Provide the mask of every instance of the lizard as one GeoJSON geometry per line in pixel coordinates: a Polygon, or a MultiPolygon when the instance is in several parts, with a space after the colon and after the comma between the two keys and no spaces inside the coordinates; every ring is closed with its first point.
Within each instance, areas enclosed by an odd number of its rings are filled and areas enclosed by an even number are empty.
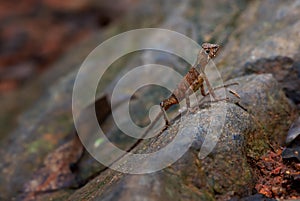
{"type": "MultiPolygon", "coordinates": [[[[215,101],[218,101],[213,89],[210,84],[205,73],[205,68],[210,61],[215,58],[221,46],[217,44],[208,43],[204,43],[200,46],[202,47],[197,56],[196,64],[192,66],[188,72],[179,83],[176,88],[168,98],[160,102],[160,106],[161,110],[156,116],[149,126],[142,135],[142,139],[156,123],[160,119],[162,115],[165,121],[165,126],[169,126],[170,122],[167,116],[166,110],[168,110],[171,106],[180,102],[185,99],[187,108],[189,113],[191,107],[190,102],[189,96],[193,93],[200,89],[202,96],[206,96],[210,93],[215,101]],[[204,85],[205,81],[208,91],[209,92],[205,92],[204,85]]],[[[232,83],[231,86],[238,83],[232,83]]],[[[228,87],[224,85],[223,87],[228,87]]]]}

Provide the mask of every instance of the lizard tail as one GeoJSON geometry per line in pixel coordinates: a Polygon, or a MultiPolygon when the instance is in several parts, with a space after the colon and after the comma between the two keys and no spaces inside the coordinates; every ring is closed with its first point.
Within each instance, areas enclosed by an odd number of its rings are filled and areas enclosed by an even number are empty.
{"type": "MultiPolygon", "coordinates": [[[[163,115],[163,111],[160,111],[155,118],[150,124],[149,126],[144,132],[138,140],[132,145],[130,147],[127,151],[128,152],[132,151],[144,138],[148,133],[154,126],[158,121],[161,116],[163,115]]],[[[122,155],[120,158],[116,160],[116,161],[123,157],[122,155]]]]}
{"type": "Polygon", "coordinates": [[[148,133],[155,125],[158,121],[161,116],[162,118],[163,112],[164,111],[160,111],[155,118],[150,124],[148,127],[141,136],[140,139],[143,139],[148,133]]]}

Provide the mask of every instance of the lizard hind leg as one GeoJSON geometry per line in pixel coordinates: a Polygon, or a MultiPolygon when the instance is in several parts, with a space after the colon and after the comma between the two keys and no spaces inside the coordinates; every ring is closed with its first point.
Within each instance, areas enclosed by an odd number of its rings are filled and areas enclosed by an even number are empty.
{"type": "Polygon", "coordinates": [[[163,115],[166,125],[169,125],[170,123],[169,119],[167,115],[166,110],[168,110],[172,105],[177,104],[178,104],[178,102],[177,98],[173,95],[167,99],[163,100],[160,104],[161,110],[163,114],[163,115]]]}
{"type": "Polygon", "coordinates": [[[204,97],[208,95],[210,94],[208,93],[206,93],[204,87],[203,83],[200,87],[201,95],[204,97]]]}
{"type": "Polygon", "coordinates": [[[191,107],[191,105],[189,96],[190,94],[188,90],[185,94],[186,105],[187,109],[186,115],[187,115],[191,112],[192,114],[194,112],[191,107]]]}
{"type": "Polygon", "coordinates": [[[194,91],[192,86],[191,85],[187,91],[186,90],[185,96],[187,111],[186,115],[190,113],[194,113],[196,111],[195,108],[192,107],[190,100],[190,96],[193,91],[194,91]]]}
{"type": "Polygon", "coordinates": [[[166,111],[163,106],[163,102],[161,102],[160,105],[161,109],[165,122],[166,125],[169,125],[170,123],[169,119],[167,115],[166,111]]]}

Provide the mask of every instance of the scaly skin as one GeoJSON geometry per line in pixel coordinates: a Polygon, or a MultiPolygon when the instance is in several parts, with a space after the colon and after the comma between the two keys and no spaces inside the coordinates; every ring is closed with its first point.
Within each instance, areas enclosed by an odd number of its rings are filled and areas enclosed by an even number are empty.
{"type": "Polygon", "coordinates": [[[187,107],[189,110],[190,106],[189,96],[194,92],[196,92],[200,88],[202,96],[206,96],[207,94],[204,89],[204,81],[205,81],[209,92],[215,100],[217,100],[216,96],[204,72],[205,68],[209,61],[215,57],[220,47],[218,44],[203,43],[202,48],[199,52],[196,63],[188,72],[184,77],[182,81],[179,83],[177,87],[170,96],[170,97],[162,101],[160,105],[162,111],[159,115],[163,114],[167,125],[170,123],[167,117],[166,112],[171,106],[180,102],[184,99],[186,99],[187,107]]]}

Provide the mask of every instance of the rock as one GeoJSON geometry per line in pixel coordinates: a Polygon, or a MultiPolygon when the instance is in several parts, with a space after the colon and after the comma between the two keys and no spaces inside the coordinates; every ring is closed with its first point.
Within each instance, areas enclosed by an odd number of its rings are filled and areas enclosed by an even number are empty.
{"type": "Polygon", "coordinates": [[[294,158],[298,159],[299,162],[300,160],[300,136],[299,138],[300,132],[300,117],[293,122],[293,123],[290,128],[287,135],[286,140],[287,147],[283,150],[282,155],[283,158],[286,159],[290,159],[294,158]]]}
{"type": "MultiPolygon", "coordinates": [[[[218,125],[221,118],[220,109],[227,106],[226,118],[223,129],[219,130],[220,137],[215,147],[209,155],[201,160],[197,157],[201,146],[197,143],[193,143],[191,148],[174,164],[158,172],[142,175],[128,175],[107,169],[81,189],[77,190],[68,200],[74,200],[89,199],[104,200],[207,200],[227,200],[235,195],[244,196],[249,195],[255,184],[253,168],[248,162],[264,154],[274,142],[282,143],[283,131],[288,129],[289,123],[279,123],[283,119],[288,122],[292,122],[293,111],[275,79],[269,74],[264,74],[257,76],[253,75],[234,79],[228,82],[236,81],[241,84],[235,87],[241,97],[241,103],[249,112],[230,102],[223,102],[213,103],[210,107],[204,106],[199,112],[183,117],[181,121],[177,120],[165,131],[158,136],[141,143],[133,152],[138,153],[152,153],[167,145],[182,127],[189,128],[187,133],[181,133],[178,135],[191,135],[194,142],[204,140],[209,128],[210,117],[214,116],[218,125]]],[[[185,141],[177,144],[176,150],[169,150],[169,156],[185,146],[185,141]]]]}
{"type": "Polygon", "coordinates": [[[231,201],[276,201],[276,199],[268,198],[261,194],[257,194],[253,195],[241,198],[235,198],[228,200],[231,201]]]}
{"type": "Polygon", "coordinates": [[[300,14],[300,10],[299,1],[293,1],[285,2],[277,0],[268,0],[266,1],[252,1],[243,12],[239,18],[235,22],[238,28],[230,35],[226,44],[217,60],[220,61],[218,66],[222,69],[222,75],[225,80],[238,76],[245,75],[253,72],[258,73],[272,73],[280,83],[284,89],[286,94],[297,104],[299,104],[299,97],[300,92],[298,86],[300,81],[299,68],[300,41],[296,39],[300,37],[299,27],[300,21],[296,16],[300,14]]]}
{"type": "Polygon", "coordinates": [[[100,0],[101,1],[92,0],[82,1],[78,0],[72,1],[65,1],[63,2],[55,0],[42,0],[43,4],[44,4],[51,9],[65,13],[70,13],[74,12],[75,13],[79,13],[83,11],[94,9],[96,9],[101,12],[108,14],[110,13],[111,16],[116,15],[120,15],[120,13],[124,12],[129,8],[134,7],[137,2],[135,2],[131,0],[121,1],[117,1],[113,3],[112,2],[100,0]]]}
{"type": "Polygon", "coordinates": [[[231,74],[233,71],[242,74],[243,72],[243,67],[245,62],[254,62],[259,59],[266,58],[270,58],[278,56],[289,57],[295,60],[295,57],[299,51],[300,41],[295,39],[298,38],[300,33],[298,28],[300,22],[298,17],[300,10],[298,1],[283,2],[278,0],[269,0],[265,1],[255,1],[251,2],[236,21],[235,23],[239,28],[234,31],[230,36],[221,54],[217,60],[222,62],[219,64],[227,66],[223,74],[227,77],[238,76],[235,74],[231,74]]]}
{"type": "Polygon", "coordinates": [[[300,102],[300,92],[297,86],[299,86],[300,84],[300,73],[299,62],[297,62],[289,57],[277,56],[278,57],[270,58],[266,58],[258,59],[257,61],[253,62],[249,62],[245,64],[245,72],[246,74],[251,73],[259,73],[257,74],[266,73],[272,73],[275,78],[279,83],[281,87],[285,92],[287,96],[297,104],[299,104],[300,102]]]}
{"type": "Polygon", "coordinates": [[[291,126],[288,132],[288,134],[286,138],[286,143],[289,144],[293,142],[300,134],[300,116],[291,126]]]}
{"type": "Polygon", "coordinates": [[[300,160],[300,154],[299,156],[300,151],[300,147],[298,146],[299,147],[291,148],[285,148],[282,153],[282,157],[285,159],[294,158],[298,159],[299,162],[300,160]]]}

